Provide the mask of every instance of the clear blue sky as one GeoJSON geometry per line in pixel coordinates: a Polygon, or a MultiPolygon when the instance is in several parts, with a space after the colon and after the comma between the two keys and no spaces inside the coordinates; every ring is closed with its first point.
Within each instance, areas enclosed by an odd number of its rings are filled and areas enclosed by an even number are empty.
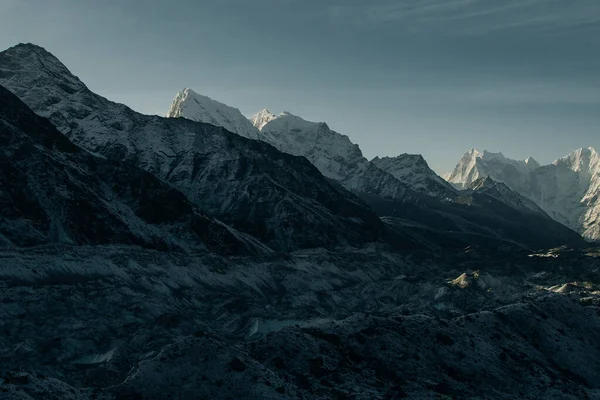
{"type": "Polygon", "coordinates": [[[286,110],[310,120],[324,121],[359,144],[368,159],[376,155],[392,156],[405,152],[422,154],[439,174],[451,170],[462,154],[470,147],[501,152],[516,159],[531,156],[546,164],[576,148],[593,146],[600,150],[600,0],[583,0],[198,0],[161,1],[157,0],[0,0],[0,49],[22,42],[30,42],[43,46],[58,57],[94,91],[145,113],[165,114],[176,92],[186,87],[236,107],[247,116],[265,107],[275,112],[286,110]]]}

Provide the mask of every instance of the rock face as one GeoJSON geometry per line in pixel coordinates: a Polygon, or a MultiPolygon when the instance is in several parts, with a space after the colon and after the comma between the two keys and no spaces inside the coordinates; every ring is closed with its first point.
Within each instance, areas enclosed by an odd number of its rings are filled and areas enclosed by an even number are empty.
{"type": "Polygon", "coordinates": [[[279,152],[268,144],[240,137],[221,128],[180,118],[164,118],[142,115],[93,93],[56,58],[42,48],[32,45],[19,45],[0,53],[0,82],[19,97],[38,114],[48,118],[75,143],[90,151],[112,160],[131,163],[151,173],[184,193],[189,200],[208,214],[218,218],[237,229],[250,234],[278,251],[306,247],[346,245],[357,245],[380,240],[384,226],[360,200],[341,188],[329,182],[306,159],[279,152]]]}
{"type": "Polygon", "coordinates": [[[216,101],[208,97],[199,94],[188,88],[187,88],[177,94],[169,111],[166,116],[170,118],[184,117],[196,121],[223,127],[227,130],[248,138],[257,140],[261,138],[259,131],[248,119],[243,116],[239,110],[216,101]]]}
{"type": "Polygon", "coordinates": [[[391,174],[399,180],[407,183],[413,190],[433,196],[443,198],[454,198],[458,192],[451,185],[439,176],[430,168],[425,160],[421,155],[404,154],[394,157],[376,157],[370,161],[381,169],[391,174]]]}
{"type": "Polygon", "coordinates": [[[501,153],[479,152],[473,149],[465,154],[453,172],[447,177],[449,182],[461,188],[467,187],[479,178],[490,176],[495,180],[505,183],[512,189],[536,203],[555,220],[578,232],[589,240],[600,240],[600,156],[592,147],[577,150],[549,165],[541,166],[532,158],[522,161],[506,159],[501,153]]]}
{"type": "Polygon", "coordinates": [[[474,181],[467,189],[467,193],[472,193],[474,192],[480,195],[486,195],[511,207],[522,212],[534,214],[549,218],[545,212],[536,204],[532,201],[509,188],[507,185],[502,182],[497,182],[489,176],[474,181]]]}
{"type": "Polygon", "coordinates": [[[0,243],[4,245],[25,246],[53,243],[84,244],[135,244],[150,248],[190,250],[207,249],[224,254],[243,254],[270,251],[260,242],[200,213],[182,194],[148,173],[133,166],[93,156],[72,143],[47,120],[36,115],[12,93],[0,86],[0,209],[0,243]]]}

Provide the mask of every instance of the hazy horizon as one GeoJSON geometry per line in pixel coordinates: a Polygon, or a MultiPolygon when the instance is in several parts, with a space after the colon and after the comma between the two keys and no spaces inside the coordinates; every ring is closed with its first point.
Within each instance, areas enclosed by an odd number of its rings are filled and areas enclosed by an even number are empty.
{"type": "Polygon", "coordinates": [[[32,42],[49,50],[94,91],[114,101],[121,102],[142,113],[165,115],[175,94],[185,87],[241,110],[246,117],[265,108],[273,112],[289,111],[311,121],[326,121],[330,127],[358,144],[367,158],[412,153],[421,153],[439,175],[450,171],[469,148],[486,149],[516,159],[534,158],[544,165],[578,148],[591,146],[600,149],[600,34],[600,2],[581,0],[575,4],[566,0],[508,0],[500,4],[490,0],[433,0],[371,1],[366,5],[357,1],[235,0],[171,3],[157,0],[120,2],[109,0],[102,2],[60,0],[49,4],[40,0],[5,0],[0,3],[0,49],[5,49],[21,42],[32,42]]]}

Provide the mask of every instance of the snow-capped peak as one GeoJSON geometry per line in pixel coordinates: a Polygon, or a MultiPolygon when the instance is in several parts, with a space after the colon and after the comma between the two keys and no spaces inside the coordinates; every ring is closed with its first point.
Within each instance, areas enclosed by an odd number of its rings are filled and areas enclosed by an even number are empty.
{"type": "Polygon", "coordinates": [[[506,157],[500,152],[493,152],[486,150],[480,153],[477,149],[473,148],[466,152],[462,157],[452,173],[444,175],[445,179],[459,189],[463,189],[468,188],[471,183],[483,177],[492,176],[497,179],[504,175],[507,169],[513,171],[519,171],[519,173],[527,173],[541,166],[531,156],[525,160],[514,160],[506,157]]]}
{"type": "Polygon", "coordinates": [[[239,110],[205,96],[197,93],[191,89],[186,88],[177,94],[166,117],[171,118],[183,117],[194,121],[207,123],[225,128],[229,131],[251,139],[259,139],[259,131],[239,110]]]}
{"type": "Polygon", "coordinates": [[[480,178],[491,177],[496,181],[503,182],[511,189],[533,201],[552,218],[578,232],[588,239],[596,240],[600,238],[600,156],[593,147],[577,149],[549,165],[542,166],[531,157],[520,161],[510,159],[495,153],[486,152],[480,153],[472,148],[463,156],[454,170],[446,179],[458,188],[465,189],[480,178]]]}
{"type": "Polygon", "coordinates": [[[465,156],[476,157],[482,157],[482,153],[477,149],[476,148],[472,148],[468,150],[466,154],[465,152],[465,156]]]}
{"type": "Polygon", "coordinates": [[[596,173],[600,173],[600,158],[594,147],[590,147],[586,148],[581,148],[572,152],[569,154],[555,161],[553,164],[557,166],[564,166],[576,172],[582,171],[583,170],[592,174],[596,173]]]}
{"type": "Polygon", "coordinates": [[[258,130],[262,130],[263,127],[272,120],[276,118],[276,115],[272,113],[267,109],[263,109],[263,110],[253,115],[250,119],[250,121],[258,130]]]}
{"type": "Polygon", "coordinates": [[[531,156],[524,160],[525,164],[532,168],[536,168],[540,166],[540,164],[531,156]]]}

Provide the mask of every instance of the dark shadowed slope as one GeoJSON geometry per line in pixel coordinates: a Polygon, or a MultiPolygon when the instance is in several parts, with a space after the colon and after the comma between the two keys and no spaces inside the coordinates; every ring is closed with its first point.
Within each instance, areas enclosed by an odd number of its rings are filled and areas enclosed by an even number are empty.
{"type": "Polygon", "coordinates": [[[113,103],[93,93],[57,59],[42,48],[32,45],[18,45],[0,53],[0,82],[19,97],[38,114],[47,117],[76,144],[113,160],[130,162],[155,175],[181,191],[195,204],[211,215],[220,219],[238,229],[251,234],[275,249],[286,250],[304,247],[346,245],[357,245],[381,239],[384,226],[375,215],[357,198],[348,192],[329,183],[306,159],[282,153],[266,143],[246,139],[218,127],[182,119],[168,119],[136,113],[124,105],[113,103]]]}
{"type": "Polygon", "coordinates": [[[36,115],[12,93],[0,86],[0,211],[0,243],[7,245],[25,246],[50,243],[95,244],[132,244],[161,249],[208,249],[224,254],[242,254],[269,251],[257,241],[197,212],[185,196],[145,171],[131,165],[94,156],[76,146],[47,120],[36,115]]]}

